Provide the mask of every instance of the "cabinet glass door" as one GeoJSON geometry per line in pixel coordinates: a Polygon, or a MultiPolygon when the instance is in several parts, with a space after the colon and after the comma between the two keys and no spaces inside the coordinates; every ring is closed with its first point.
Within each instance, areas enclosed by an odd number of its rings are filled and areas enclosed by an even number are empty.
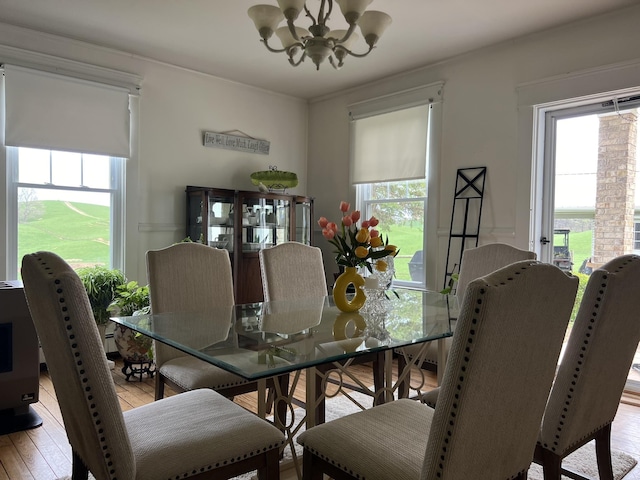
{"type": "Polygon", "coordinates": [[[290,201],[286,199],[270,198],[246,198],[243,203],[242,226],[242,236],[243,252],[256,252],[263,248],[267,248],[290,240],[290,201]]]}
{"type": "Polygon", "coordinates": [[[302,201],[298,200],[295,207],[295,241],[309,245],[311,244],[311,233],[313,229],[313,225],[311,225],[312,212],[311,211],[311,202],[306,199],[302,201]]]}
{"type": "Polygon", "coordinates": [[[223,194],[221,195],[214,191],[209,194],[208,203],[207,240],[208,245],[217,248],[225,249],[232,252],[234,245],[234,215],[233,211],[234,205],[234,198],[223,194]]]}
{"type": "Polygon", "coordinates": [[[205,210],[206,212],[206,200],[204,191],[193,191],[187,190],[187,228],[186,235],[191,241],[198,242],[204,242],[204,233],[206,217],[205,210]]]}

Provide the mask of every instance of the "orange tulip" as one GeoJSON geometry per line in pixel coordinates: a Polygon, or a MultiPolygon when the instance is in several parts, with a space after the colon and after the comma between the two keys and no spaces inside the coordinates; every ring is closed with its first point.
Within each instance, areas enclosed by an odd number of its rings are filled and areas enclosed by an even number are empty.
{"type": "Polygon", "coordinates": [[[363,246],[357,246],[354,252],[357,258],[365,258],[367,257],[369,252],[367,248],[363,246]]]}
{"type": "Polygon", "coordinates": [[[374,236],[376,237],[372,237],[370,241],[371,247],[376,248],[376,247],[380,247],[382,244],[382,239],[378,236],[374,236]]]}

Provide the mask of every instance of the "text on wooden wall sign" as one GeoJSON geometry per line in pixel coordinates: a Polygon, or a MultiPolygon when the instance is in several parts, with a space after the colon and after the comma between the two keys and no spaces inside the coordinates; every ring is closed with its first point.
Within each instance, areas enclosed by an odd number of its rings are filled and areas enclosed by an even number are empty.
{"type": "Polygon", "coordinates": [[[209,147],[226,149],[260,154],[269,155],[270,143],[269,141],[257,139],[246,136],[241,136],[224,133],[204,132],[204,146],[209,147]]]}

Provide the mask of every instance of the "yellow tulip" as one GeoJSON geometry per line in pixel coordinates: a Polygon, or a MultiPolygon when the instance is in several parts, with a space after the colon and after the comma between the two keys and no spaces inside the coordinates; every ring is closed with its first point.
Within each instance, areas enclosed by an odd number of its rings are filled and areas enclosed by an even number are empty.
{"type": "Polygon", "coordinates": [[[354,252],[357,257],[360,258],[365,258],[367,257],[369,252],[367,248],[363,246],[358,246],[355,250],[354,252]]]}
{"type": "Polygon", "coordinates": [[[356,241],[359,243],[366,243],[369,241],[370,237],[368,229],[361,228],[356,235],[356,241]]]}
{"type": "Polygon", "coordinates": [[[370,241],[371,247],[375,248],[381,246],[382,244],[382,239],[379,237],[372,237],[370,241]]]}
{"type": "Polygon", "coordinates": [[[390,252],[389,254],[394,254],[398,248],[394,245],[389,244],[384,247],[384,250],[390,252]]]}
{"type": "Polygon", "coordinates": [[[385,272],[387,269],[387,263],[383,260],[378,260],[376,263],[376,269],[381,272],[385,272]]]}

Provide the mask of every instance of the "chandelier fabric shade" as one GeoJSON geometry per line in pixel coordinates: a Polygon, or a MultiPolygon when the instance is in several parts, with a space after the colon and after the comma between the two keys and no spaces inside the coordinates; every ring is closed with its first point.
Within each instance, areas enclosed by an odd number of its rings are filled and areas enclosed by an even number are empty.
{"type": "Polygon", "coordinates": [[[248,15],[253,21],[262,41],[270,52],[287,54],[290,65],[298,66],[309,56],[319,71],[320,65],[328,58],[331,65],[337,69],[343,66],[345,58],[349,55],[356,57],[364,57],[374,49],[379,39],[393,19],[385,13],[366,9],[373,0],[335,0],[344,18],[348,25],[348,29],[331,29],[327,24],[333,12],[334,0],[278,0],[278,7],[271,5],[255,5],[249,8],[248,15]],[[359,38],[355,28],[360,28],[360,33],[369,48],[361,53],[351,51],[352,46],[359,38]],[[302,12],[310,21],[310,25],[306,28],[294,25],[302,12]],[[283,48],[274,48],[268,43],[274,32],[280,40],[283,48]],[[315,16],[308,6],[311,3],[320,3],[318,12],[315,16]],[[287,25],[279,26],[284,20],[287,25]]]}

